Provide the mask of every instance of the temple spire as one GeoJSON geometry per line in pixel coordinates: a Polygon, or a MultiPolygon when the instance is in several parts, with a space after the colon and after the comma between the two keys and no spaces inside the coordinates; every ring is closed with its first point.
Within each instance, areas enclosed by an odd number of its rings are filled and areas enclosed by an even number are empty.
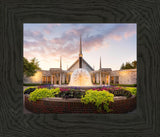
{"type": "Polygon", "coordinates": [[[101,64],[101,55],[100,57],[100,71],[102,67],[101,64]]]}
{"type": "Polygon", "coordinates": [[[62,69],[62,59],[60,55],[60,69],[62,69]]]}
{"type": "Polygon", "coordinates": [[[60,74],[59,85],[61,85],[62,81],[62,73],[61,75],[62,71],[62,60],[60,55],[60,74]]]}
{"type": "Polygon", "coordinates": [[[102,81],[101,74],[101,67],[102,69],[101,64],[101,55],[100,58],[100,85],[102,85],[102,81]]]}
{"type": "Polygon", "coordinates": [[[80,48],[79,57],[82,57],[83,56],[82,51],[82,46],[81,35],[80,36],[80,48]]]}
{"type": "Polygon", "coordinates": [[[79,60],[79,68],[82,68],[82,59],[83,55],[82,52],[82,48],[81,35],[80,36],[80,47],[79,60]]]}

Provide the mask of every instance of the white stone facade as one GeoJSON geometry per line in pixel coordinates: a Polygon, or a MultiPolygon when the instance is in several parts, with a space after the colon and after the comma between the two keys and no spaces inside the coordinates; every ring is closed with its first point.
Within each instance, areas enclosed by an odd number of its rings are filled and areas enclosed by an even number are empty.
{"type": "Polygon", "coordinates": [[[131,69],[127,70],[123,70],[119,71],[119,83],[122,84],[136,84],[137,82],[137,69],[131,69]]]}
{"type": "MultiPolygon", "coordinates": [[[[105,71],[100,70],[94,71],[90,71],[91,79],[93,84],[100,84],[104,85],[117,84],[136,84],[137,82],[137,69],[128,69],[126,70],[105,71]],[[100,73],[101,75],[101,83],[100,80],[100,73]]],[[[52,84],[60,84],[60,72],[61,74],[61,84],[68,84],[70,81],[71,76],[72,72],[68,71],[61,70],[59,69],[55,69],[57,70],[47,71],[37,71],[37,72],[34,76],[30,77],[24,77],[24,83],[36,83],[43,84],[41,83],[52,84]]],[[[76,70],[76,67],[75,68],[76,70]]]]}
{"type": "Polygon", "coordinates": [[[42,71],[38,70],[35,74],[34,76],[28,77],[24,75],[23,82],[24,83],[36,83],[41,84],[42,82],[42,75],[43,77],[42,71]]]}

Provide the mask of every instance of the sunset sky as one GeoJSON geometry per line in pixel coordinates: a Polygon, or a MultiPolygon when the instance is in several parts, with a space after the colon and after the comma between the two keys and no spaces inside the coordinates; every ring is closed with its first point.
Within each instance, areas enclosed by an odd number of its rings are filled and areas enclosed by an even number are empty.
{"type": "Polygon", "coordinates": [[[25,57],[29,60],[35,57],[38,59],[40,66],[42,70],[48,70],[51,68],[59,68],[60,65],[59,60],[62,55],[62,68],[65,70],[71,66],[78,58],[79,54],[79,43],[80,35],[82,35],[82,49],[83,57],[90,65],[92,67],[94,66],[95,70],[99,69],[99,61],[101,55],[102,68],[110,68],[113,70],[119,70],[122,64],[129,61],[130,62],[137,60],[137,31],[136,33],[137,28],[136,24],[114,24],[102,23],[98,24],[94,23],[90,24],[82,23],[84,24],[63,24],[65,23],[59,24],[50,24],[24,23],[23,28],[24,37],[23,42],[24,46],[23,55],[25,57]]]}

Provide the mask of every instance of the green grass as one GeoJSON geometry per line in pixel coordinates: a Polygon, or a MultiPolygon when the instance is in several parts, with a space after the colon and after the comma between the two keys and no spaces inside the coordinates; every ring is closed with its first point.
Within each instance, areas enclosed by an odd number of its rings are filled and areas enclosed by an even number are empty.
{"type": "Polygon", "coordinates": [[[128,87],[137,87],[137,84],[110,84],[113,86],[117,86],[128,87]]]}
{"type": "Polygon", "coordinates": [[[35,86],[46,85],[50,85],[46,83],[46,84],[34,83],[24,83],[23,86],[35,86]]]}

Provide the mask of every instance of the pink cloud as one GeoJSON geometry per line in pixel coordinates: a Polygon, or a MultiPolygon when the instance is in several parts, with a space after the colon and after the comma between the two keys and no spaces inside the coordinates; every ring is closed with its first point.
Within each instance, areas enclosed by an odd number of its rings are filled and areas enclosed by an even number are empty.
{"type": "Polygon", "coordinates": [[[48,29],[47,29],[42,30],[47,34],[51,34],[51,31],[48,29]]]}
{"type": "Polygon", "coordinates": [[[110,38],[114,40],[119,41],[123,39],[122,36],[116,35],[111,35],[110,38]]]}
{"type": "Polygon", "coordinates": [[[124,36],[127,40],[127,38],[132,36],[137,33],[136,32],[135,30],[133,31],[131,31],[125,32],[124,36]]]}
{"type": "Polygon", "coordinates": [[[61,26],[61,24],[60,24],[56,24],[54,25],[61,26]]]}
{"type": "Polygon", "coordinates": [[[51,40],[50,39],[50,44],[54,44],[63,45],[67,42],[65,41],[67,40],[59,38],[55,38],[51,40]]]}

